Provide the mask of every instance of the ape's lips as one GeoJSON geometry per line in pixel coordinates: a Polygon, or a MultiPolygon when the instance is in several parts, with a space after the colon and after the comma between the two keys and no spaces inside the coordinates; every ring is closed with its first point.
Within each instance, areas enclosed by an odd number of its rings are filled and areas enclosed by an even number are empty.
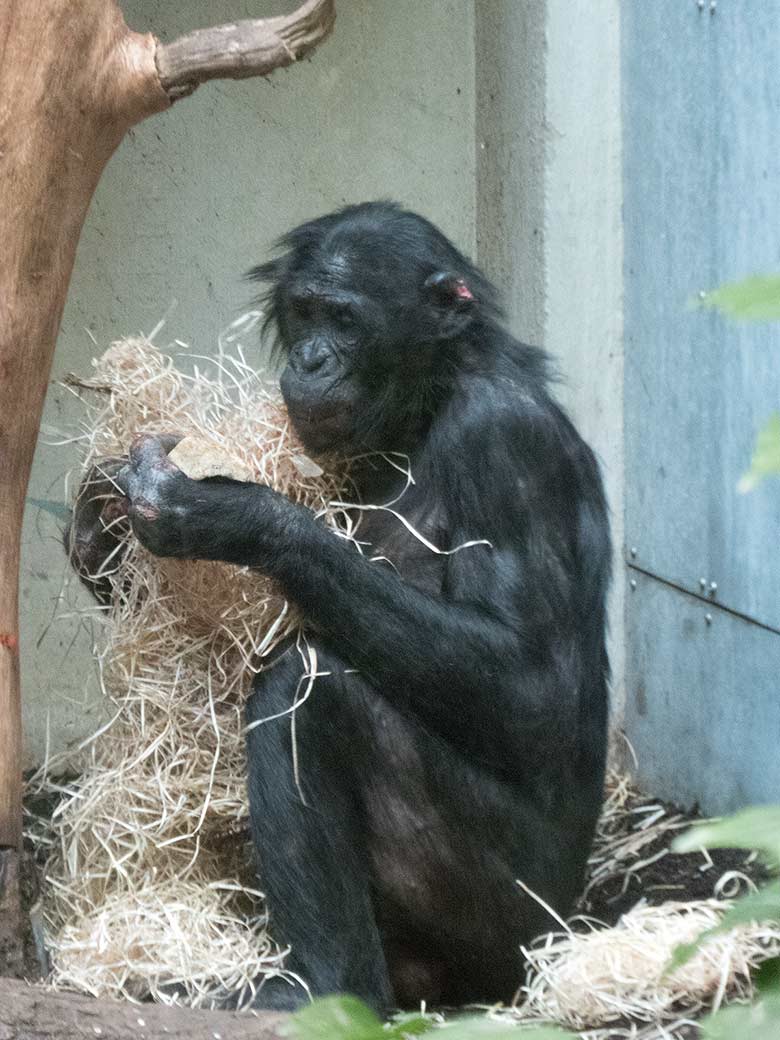
{"type": "Polygon", "coordinates": [[[337,403],[331,402],[298,404],[294,402],[287,402],[288,412],[293,427],[305,446],[312,450],[324,450],[348,439],[351,414],[351,408],[345,403],[337,403]]]}

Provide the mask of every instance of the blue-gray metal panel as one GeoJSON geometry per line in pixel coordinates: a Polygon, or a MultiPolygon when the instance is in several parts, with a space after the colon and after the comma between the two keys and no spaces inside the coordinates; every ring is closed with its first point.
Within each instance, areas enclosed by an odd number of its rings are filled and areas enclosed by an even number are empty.
{"type": "Polygon", "coordinates": [[[749,803],[780,802],[780,636],[642,574],[628,570],[637,587],[627,592],[628,670],[626,729],[637,757],[640,783],[655,795],[690,805],[698,803],[706,813],[728,812],[749,803]]]}
{"type": "Polygon", "coordinates": [[[735,485],[748,464],[756,432],[780,403],[780,326],[776,324],[735,324],[686,305],[701,290],[754,273],[780,270],[780,3],[757,0],[718,0],[715,15],[692,0],[633,0],[622,5],[624,105],[626,386],[625,391],[627,486],[626,540],[641,567],[698,593],[701,578],[717,583],[717,600],[769,625],[780,627],[780,481],[768,481],[752,494],[739,495],[735,485]]]}

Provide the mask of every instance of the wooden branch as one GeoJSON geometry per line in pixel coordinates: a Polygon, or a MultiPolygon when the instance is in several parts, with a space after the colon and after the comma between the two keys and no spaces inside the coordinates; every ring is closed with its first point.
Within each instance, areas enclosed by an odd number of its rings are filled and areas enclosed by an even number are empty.
{"type": "Polygon", "coordinates": [[[287,1015],[271,1012],[244,1012],[197,1011],[153,1005],[135,1005],[128,1002],[101,1000],[75,994],[61,992],[0,978],[0,1040],[216,1040],[283,1040],[287,1015]]]}
{"type": "Polygon", "coordinates": [[[21,837],[21,720],[19,687],[18,572],[22,512],[52,357],[79,235],[89,202],[106,163],[131,124],[170,105],[155,70],[153,37],[129,32],[114,0],[0,0],[0,182],[4,196],[0,211],[0,527],[0,847],[17,848],[21,837]]]}
{"type": "Polygon", "coordinates": [[[309,0],[296,11],[289,15],[265,19],[247,20],[192,32],[167,45],[157,44],[156,61],[162,87],[173,101],[194,91],[201,83],[214,78],[243,78],[267,75],[275,69],[286,66],[305,56],[331,32],[335,19],[335,0],[309,0]]]}
{"type": "Polygon", "coordinates": [[[23,925],[18,899],[18,855],[21,839],[21,706],[19,680],[18,578],[23,506],[55,344],[80,233],[87,209],[104,167],[129,128],[215,76],[264,75],[303,56],[330,32],[334,19],[334,0],[309,0],[289,16],[201,31],[163,47],[151,35],[130,32],[115,0],[0,0],[0,393],[0,860],[0,943],[11,944],[23,925]]]}

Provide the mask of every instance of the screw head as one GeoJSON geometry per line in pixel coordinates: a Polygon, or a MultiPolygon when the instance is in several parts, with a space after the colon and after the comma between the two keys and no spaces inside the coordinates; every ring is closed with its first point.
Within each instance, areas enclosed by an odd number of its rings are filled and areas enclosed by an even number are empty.
{"type": "Polygon", "coordinates": [[[631,579],[629,583],[631,590],[636,590],[637,586],[637,582],[635,579],[631,579]]]}
{"type": "Polygon", "coordinates": [[[632,546],[630,549],[630,555],[634,558],[637,556],[638,550],[636,546],[632,546]]]}
{"type": "Polygon", "coordinates": [[[717,594],[718,586],[717,582],[711,582],[709,588],[709,593],[713,595],[717,594]]]}
{"type": "Polygon", "coordinates": [[[711,613],[707,613],[706,615],[705,613],[705,621],[708,626],[712,624],[713,619],[713,615],[711,613]]]}
{"type": "Polygon", "coordinates": [[[707,586],[707,582],[706,578],[703,577],[699,579],[699,584],[701,589],[704,590],[707,586]]]}

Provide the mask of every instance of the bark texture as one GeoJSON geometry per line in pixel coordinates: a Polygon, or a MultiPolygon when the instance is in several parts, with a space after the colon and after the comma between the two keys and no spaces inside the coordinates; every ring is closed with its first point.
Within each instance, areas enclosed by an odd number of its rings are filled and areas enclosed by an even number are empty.
{"type": "Polygon", "coordinates": [[[100,1000],[74,994],[56,992],[22,982],[0,979],[0,1040],[142,1040],[281,1040],[285,1037],[284,1026],[289,1020],[286,1015],[272,1012],[254,1012],[242,1013],[201,1011],[100,1000]]]}
{"type": "Polygon", "coordinates": [[[152,35],[130,32],[115,0],[0,0],[0,352],[0,854],[0,942],[15,932],[18,909],[18,854],[21,838],[21,708],[19,682],[18,573],[23,506],[55,344],[80,233],[89,203],[106,163],[131,125],[164,109],[203,80],[221,76],[264,75],[306,53],[330,31],[334,17],[334,0],[308,0],[292,15],[197,32],[164,47],[152,35]]]}
{"type": "Polygon", "coordinates": [[[211,28],[194,31],[167,45],[158,44],[156,59],[162,86],[172,100],[190,93],[201,83],[214,78],[243,78],[266,75],[277,68],[288,65],[309,53],[331,29],[335,20],[334,0],[309,0],[292,14],[266,19],[246,20],[211,28]]]}

